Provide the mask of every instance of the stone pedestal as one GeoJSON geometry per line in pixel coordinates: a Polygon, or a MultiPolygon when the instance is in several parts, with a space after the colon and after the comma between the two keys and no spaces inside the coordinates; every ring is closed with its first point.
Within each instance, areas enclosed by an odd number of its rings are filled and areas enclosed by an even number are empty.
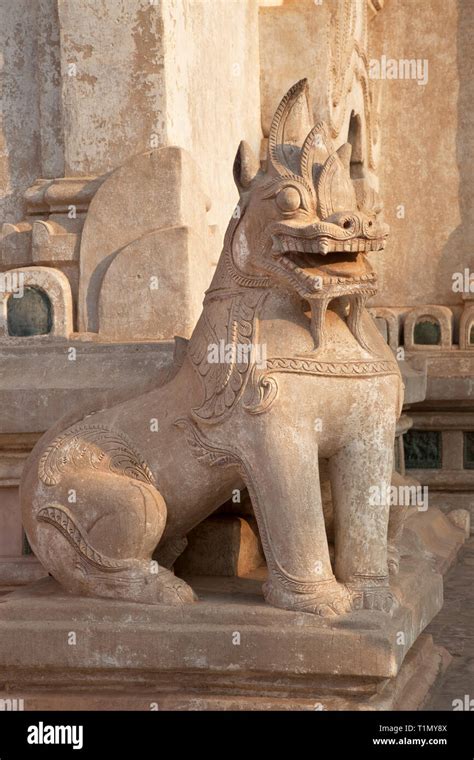
{"type": "Polygon", "coordinates": [[[407,555],[393,588],[402,604],[392,618],[377,612],[359,611],[334,619],[276,609],[264,603],[261,590],[264,569],[244,578],[216,578],[196,577],[188,579],[199,593],[200,601],[185,608],[159,607],[69,596],[49,577],[0,598],[0,698],[22,697],[25,701],[25,709],[148,709],[357,710],[415,709],[421,706],[431,685],[450,659],[445,651],[433,645],[430,637],[417,637],[442,606],[442,579],[427,559],[407,555]]]}

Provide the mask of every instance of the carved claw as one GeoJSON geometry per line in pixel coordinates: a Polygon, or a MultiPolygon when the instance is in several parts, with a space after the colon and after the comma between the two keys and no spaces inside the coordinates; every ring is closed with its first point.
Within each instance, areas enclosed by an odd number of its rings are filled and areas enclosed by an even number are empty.
{"type": "Polygon", "coordinates": [[[294,611],[306,612],[327,618],[342,615],[351,611],[352,607],[351,595],[345,585],[335,581],[331,583],[321,583],[321,590],[305,593],[297,593],[283,588],[268,580],[263,588],[266,601],[273,606],[294,611]]]}
{"type": "Polygon", "coordinates": [[[346,614],[354,610],[369,610],[381,612],[392,616],[400,604],[388,584],[370,580],[363,584],[359,581],[349,584],[345,584],[335,581],[331,583],[320,583],[320,590],[303,593],[298,593],[287,589],[271,581],[266,582],[263,588],[266,601],[273,606],[294,611],[306,612],[326,618],[335,617],[346,614]]]}
{"type": "Polygon", "coordinates": [[[398,609],[399,605],[397,598],[388,586],[369,586],[364,588],[355,588],[351,590],[353,609],[358,610],[364,609],[382,612],[391,616],[398,609]]]}
{"type": "Polygon", "coordinates": [[[175,576],[172,572],[160,567],[159,572],[155,578],[155,587],[154,589],[156,596],[155,602],[167,605],[180,605],[184,603],[191,603],[197,601],[197,596],[191,587],[183,580],[175,576]]]}

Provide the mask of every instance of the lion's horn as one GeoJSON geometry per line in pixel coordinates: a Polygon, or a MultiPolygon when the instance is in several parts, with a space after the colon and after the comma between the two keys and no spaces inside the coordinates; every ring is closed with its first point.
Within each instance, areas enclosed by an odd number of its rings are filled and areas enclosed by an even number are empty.
{"type": "Polygon", "coordinates": [[[281,101],[272,121],[269,136],[268,150],[269,162],[278,173],[284,176],[295,171],[294,164],[295,146],[301,147],[311,126],[311,119],[309,103],[309,88],[307,79],[302,79],[290,88],[281,101]]]}
{"type": "Polygon", "coordinates": [[[303,178],[311,185],[313,184],[312,169],[315,163],[323,165],[329,156],[333,151],[333,147],[329,132],[327,125],[324,121],[319,121],[311,130],[306,138],[301,151],[300,162],[300,171],[303,178]]]}
{"type": "Polygon", "coordinates": [[[250,146],[245,141],[241,141],[234,161],[233,172],[235,181],[239,191],[245,190],[249,185],[259,171],[259,163],[250,146]]]}

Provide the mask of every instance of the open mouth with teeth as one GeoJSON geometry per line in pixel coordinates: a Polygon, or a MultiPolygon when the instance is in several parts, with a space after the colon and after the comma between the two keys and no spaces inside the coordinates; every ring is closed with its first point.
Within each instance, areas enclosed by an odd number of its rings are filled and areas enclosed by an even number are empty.
{"type": "Polygon", "coordinates": [[[322,278],[325,284],[364,283],[375,279],[375,275],[365,255],[370,252],[382,250],[385,246],[385,239],[372,239],[357,237],[346,240],[340,240],[323,237],[304,238],[291,235],[273,235],[272,255],[285,270],[308,281],[322,278]]]}

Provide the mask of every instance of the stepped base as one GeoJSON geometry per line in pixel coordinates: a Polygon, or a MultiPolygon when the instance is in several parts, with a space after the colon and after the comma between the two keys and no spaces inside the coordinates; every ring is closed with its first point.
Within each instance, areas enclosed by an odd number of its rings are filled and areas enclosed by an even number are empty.
{"type": "Polygon", "coordinates": [[[238,710],[366,710],[417,709],[422,705],[438,673],[446,666],[449,656],[426,636],[418,636],[442,606],[442,579],[428,561],[406,556],[392,587],[402,604],[393,619],[379,612],[359,611],[332,620],[272,608],[264,602],[261,589],[263,571],[247,578],[188,578],[200,596],[200,602],[183,608],[158,607],[67,595],[52,578],[45,578],[0,597],[0,699],[24,699],[24,709],[238,710]]]}

